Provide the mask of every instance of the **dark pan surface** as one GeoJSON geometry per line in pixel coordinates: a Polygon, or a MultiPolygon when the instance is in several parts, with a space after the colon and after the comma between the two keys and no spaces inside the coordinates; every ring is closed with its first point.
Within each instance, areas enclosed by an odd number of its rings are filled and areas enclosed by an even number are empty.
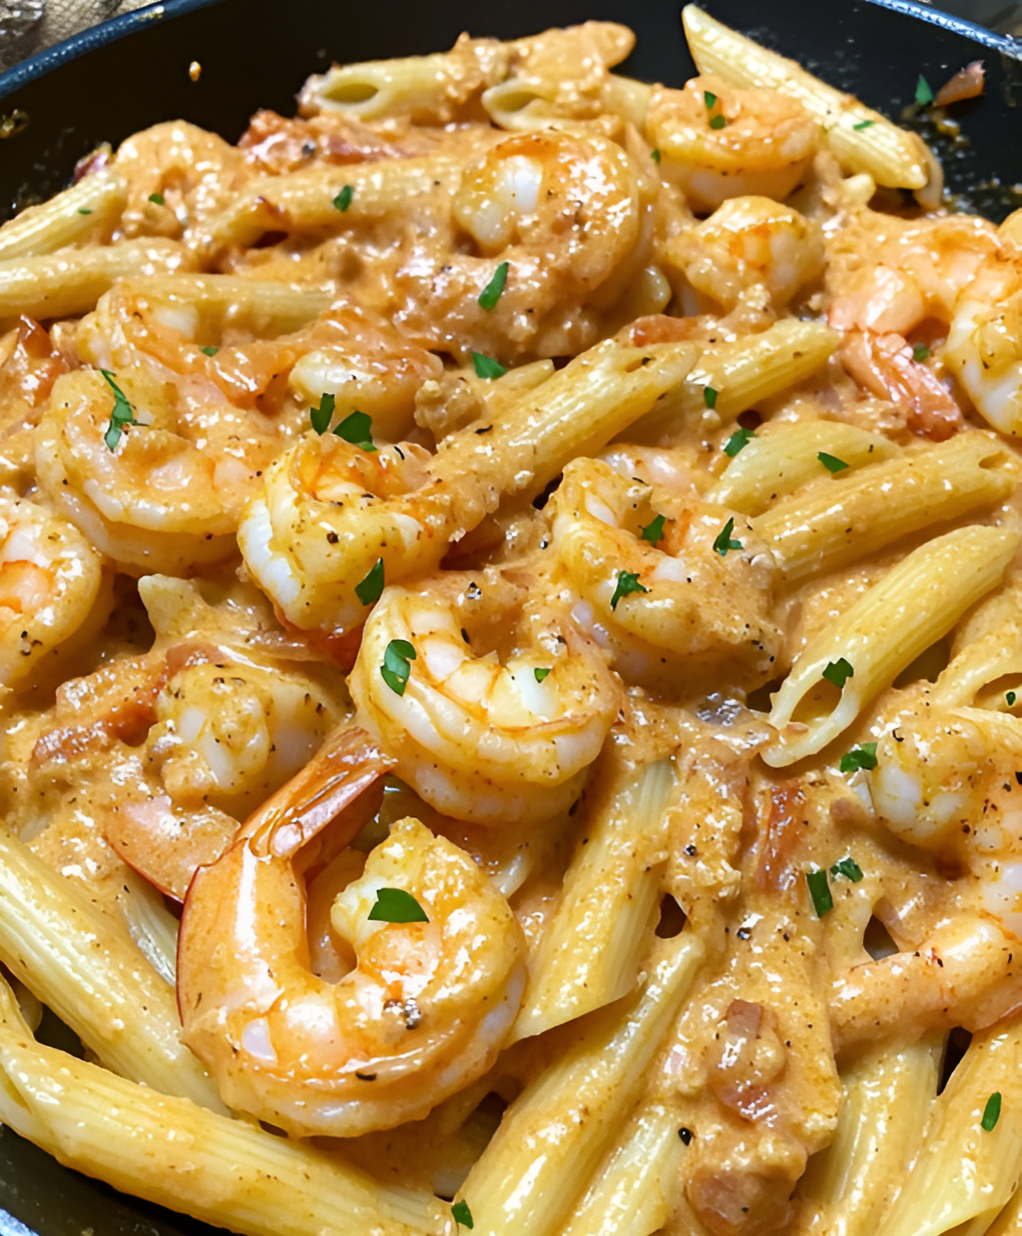
{"type": "MultiPolygon", "coordinates": [[[[185,118],[236,141],[252,112],[263,106],[291,114],[294,96],[307,75],[331,63],[427,52],[449,47],[460,32],[509,38],[593,18],[622,20],[636,30],[640,43],[624,69],[642,79],[681,84],[694,70],[681,33],[678,0],[495,0],[486,5],[460,0],[435,5],[416,0],[392,0],[382,11],[378,5],[303,0],[172,0],[101,26],[0,76],[0,133],[7,117],[19,131],[0,141],[0,220],[66,185],[77,159],[105,140],[115,146],[131,133],[163,119],[185,118]],[[198,83],[189,80],[188,66],[195,59],[203,66],[198,83]]],[[[948,183],[964,205],[998,220],[1022,202],[1013,186],[1022,185],[1022,60],[1014,42],[907,0],[704,0],[712,14],[789,56],[893,118],[911,103],[920,72],[935,89],[965,63],[982,57],[987,67],[987,96],[957,109],[964,140],[944,152],[948,183]]],[[[91,1228],[97,1236],[198,1236],[213,1229],[127,1197],[66,1169],[6,1129],[0,1132],[0,1236],[80,1236],[91,1228]]],[[[44,1025],[48,1041],[57,1042],[62,1028],[44,1025]]]]}

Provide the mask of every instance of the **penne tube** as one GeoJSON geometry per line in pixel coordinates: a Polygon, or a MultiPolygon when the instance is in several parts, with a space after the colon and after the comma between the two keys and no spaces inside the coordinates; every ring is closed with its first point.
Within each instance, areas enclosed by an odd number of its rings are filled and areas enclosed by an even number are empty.
{"type": "Polygon", "coordinates": [[[178,242],[157,238],[121,241],[107,246],[91,246],[75,250],[65,250],[55,254],[0,261],[0,325],[9,324],[22,315],[44,320],[84,314],[94,309],[99,298],[119,279],[194,270],[197,264],[195,255],[178,242]]]}
{"type": "Polygon", "coordinates": [[[1018,1188],[1009,1202],[998,1214],[991,1225],[986,1230],[986,1236],[1022,1236],[1022,1188],[1018,1188]]]}
{"type": "Polygon", "coordinates": [[[293,287],[283,283],[214,274],[175,274],[130,280],[131,290],[144,297],[170,304],[179,303],[194,307],[205,317],[217,319],[220,328],[241,324],[263,338],[296,331],[327,310],[336,297],[330,292],[314,288],[293,287]]]}
{"type": "Polygon", "coordinates": [[[43,204],[29,208],[0,228],[0,262],[18,258],[44,255],[73,244],[89,234],[103,232],[119,217],[126,201],[127,187],[122,177],[113,170],[104,170],[88,176],[43,204]]]}
{"type": "Polygon", "coordinates": [[[381,1185],[366,1173],[309,1145],[264,1132],[258,1125],[232,1120],[204,1109],[185,1098],[166,1097],[57,1050],[36,1044],[19,1016],[8,986],[0,979],[0,1121],[68,1166],[135,1196],[247,1236],[409,1236],[418,1233],[440,1234],[450,1230],[439,1203],[431,1196],[381,1185]]]}
{"type": "Polygon", "coordinates": [[[778,740],[763,752],[763,759],[773,767],[785,767],[824,748],[853,722],[862,709],[921,653],[950,630],[967,609],[998,584],[1018,545],[1018,533],[995,527],[968,526],[929,541],[905,557],[833,623],[808,643],[773,699],[769,721],[778,732],[778,740]],[[851,667],[841,687],[824,678],[824,672],[843,663],[851,667]]]}
{"type": "Polygon", "coordinates": [[[716,486],[707,494],[707,498],[742,514],[759,515],[777,498],[787,496],[811,481],[828,479],[828,471],[818,457],[821,452],[832,455],[852,470],[899,455],[899,447],[885,438],[844,422],[820,420],[780,424],[752,437],[727,466],[716,486]]]}
{"type": "Polygon", "coordinates": [[[498,1130],[459,1191],[471,1210],[476,1236],[561,1236],[566,1220],[637,1099],[644,1075],[690,986],[704,953],[702,942],[683,933],[671,940],[660,941],[644,991],[624,1010],[609,1008],[579,1026],[577,1041],[556,1062],[537,1076],[507,1110],[498,1130]]]}
{"type": "Polygon", "coordinates": [[[959,1236],[981,1236],[1018,1187],[1020,1158],[1022,1154],[1022,1030],[1016,1017],[1010,1025],[997,1026],[976,1035],[935,1104],[924,1136],[922,1148],[895,1203],[877,1231],[877,1236],[937,1236],[954,1231],[959,1236]],[[997,1122],[989,1124],[988,1105],[993,1094],[999,1095],[997,1122]]]}
{"type": "Polygon", "coordinates": [[[594,1176],[593,1184],[563,1229],[563,1236],[650,1236],[661,1229],[671,1215],[668,1198],[676,1191],[672,1186],[679,1175],[686,1148],[678,1136],[679,1121],[663,1104],[656,1103],[643,1108],[629,1124],[619,1144],[594,1176]]]}
{"type": "Polygon", "coordinates": [[[1013,706],[1007,702],[1007,691],[1013,690],[1017,699],[1022,702],[1022,628],[1016,619],[1009,619],[966,646],[955,656],[938,678],[932,693],[934,704],[944,707],[960,707],[974,705],[1004,711],[1013,706]]]}
{"type": "Polygon", "coordinates": [[[619,74],[610,74],[603,91],[603,101],[606,109],[632,124],[641,132],[644,128],[652,87],[648,84],[619,74]]]}
{"type": "Polygon", "coordinates": [[[936,1033],[902,1050],[859,1058],[842,1076],[844,1099],[833,1140],[827,1148],[811,1158],[798,1190],[802,1204],[797,1236],[826,1236],[839,1231],[842,1236],[872,1236],[879,1220],[903,1184],[910,1165],[921,1148],[927,1115],[936,1097],[945,1036],[936,1033]]]}
{"type": "Polygon", "coordinates": [[[807,379],[825,365],[840,341],[841,335],[824,324],[785,319],[758,334],[728,344],[706,348],[676,395],[629,429],[628,441],[667,446],[681,433],[690,429],[692,423],[708,416],[727,424],[760,401],[775,396],[807,379]],[[714,391],[710,413],[706,391],[714,391]]]}
{"type": "Polygon", "coordinates": [[[407,208],[408,200],[424,194],[452,195],[461,183],[462,164],[449,156],[433,156],[310,169],[254,181],[220,214],[210,221],[208,242],[214,251],[229,246],[252,246],[267,232],[337,231],[354,228],[390,214],[398,215],[407,208]],[[350,189],[350,199],[344,209],[335,204],[344,190],[350,189]]]}
{"type": "Polygon", "coordinates": [[[1012,456],[994,435],[979,431],[961,434],[941,444],[864,468],[849,475],[840,472],[819,488],[777,504],[752,521],[757,533],[767,542],[786,579],[792,581],[847,565],[915,532],[1005,499],[1017,481],[1017,467],[1012,456]]]}
{"type": "Polygon", "coordinates": [[[116,921],[96,910],[62,877],[13,836],[0,832],[0,958],[13,974],[74,1031],[106,1067],[165,1094],[181,1096],[216,1111],[226,1111],[216,1087],[192,1053],[180,1043],[181,1028],[173,989],[155,973],[125,928],[118,931],[116,921]]]}
{"type": "Polygon", "coordinates": [[[904,130],[848,94],[822,82],[793,61],[767,49],[723,25],[691,3],[683,9],[683,25],[690,49],[700,73],[712,73],[739,87],[771,88],[798,100],[822,125],[828,146],[840,162],[852,172],[869,174],[879,186],[921,190],[931,181],[931,156],[921,138],[904,130]]]}
{"type": "Polygon", "coordinates": [[[541,946],[512,1036],[515,1040],[535,1035],[619,999],[634,989],[642,959],[649,947],[658,909],[660,869],[665,860],[667,809],[675,782],[673,761],[666,758],[614,777],[596,805],[576,845],[553,920],[541,946]]]}

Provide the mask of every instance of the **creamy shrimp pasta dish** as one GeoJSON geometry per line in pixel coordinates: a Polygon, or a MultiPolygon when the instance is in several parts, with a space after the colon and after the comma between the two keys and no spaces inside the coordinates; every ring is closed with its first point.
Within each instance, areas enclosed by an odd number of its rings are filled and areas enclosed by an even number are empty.
{"type": "MultiPolygon", "coordinates": [[[[335,67],[304,85],[295,119],[260,111],[236,146],[183,121],[160,124],[83,160],[72,186],[0,227],[0,1121],[68,1165],[130,1193],[248,1236],[768,1236],[1006,1236],[1022,1232],[1022,453],[1022,211],[998,225],[948,208],[938,162],[920,137],[689,6],[682,16],[699,77],[652,86],[615,73],[635,41],[626,27],[599,21],[507,42],[466,36],[438,55],[335,67]],[[78,1056],[51,1046],[53,1016],[82,1042],[78,1056]]],[[[983,91],[973,65],[922,103],[952,126],[955,102],[983,91]]]]}

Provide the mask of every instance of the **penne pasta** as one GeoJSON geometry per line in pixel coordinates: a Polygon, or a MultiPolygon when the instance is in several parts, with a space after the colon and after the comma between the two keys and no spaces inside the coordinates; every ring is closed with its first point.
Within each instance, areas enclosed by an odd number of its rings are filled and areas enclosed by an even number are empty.
{"type": "Polygon", "coordinates": [[[169,306],[180,304],[197,309],[202,317],[216,319],[219,328],[243,326],[247,329],[269,337],[298,330],[328,309],[334,298],[330,292],[313,288],[295,287],[280,283],[217,274],[173,274],[126,280],[129,290],[143,299],[169,306]]]}
{"type": "Polygon", "coordinates": [[[91,235],[103,234],[118,217],[126,201],[127,187],[122,177],[113,170],[104,170],[86,177],[45,203],[27,210],[0,228],[0,262],[49,254],[91,235]]]}
{"type": "Polygon", "coordinates": [[[894,680],[898,673],[954,626],[963,613],[999,582],[1018,545],[1018,534],[1004,529],[972,525],[933,539],[908,555],[802,651],[772,702],[770,721],[780,736],[762,755],[772,767],[784,767],[821,750],[851,725],[863,707],[894,680]],[[834,665],[844,685],[839,687],[823,676],[834,665]],[[852,667],[846,678],[838,662],[852,667]]]}

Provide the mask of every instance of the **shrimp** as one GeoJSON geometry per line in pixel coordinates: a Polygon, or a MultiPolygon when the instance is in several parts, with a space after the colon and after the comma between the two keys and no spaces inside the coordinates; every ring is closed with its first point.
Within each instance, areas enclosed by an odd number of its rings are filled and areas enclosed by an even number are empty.
{"type": "Polygon", "coordinates": [[[0,484],[9,485],[20,493],[26,492],[34,480],[34,432],[56,379],[68,370],[67,360],[53,344],[47,332],[31,318],[22,317],[17,328],[0,340],[0,474],[0,484]]]}
{"type": "Polygon", "coordinates": [[[650,687],[672,680],[687,683],[707,676],[725,665],[738,670],[752,688],[770,679],[782,642],[781,632],[769,617],[769,600],[778,571],[767,548],[754,537],[745,519],[693,495],[683,497],[621,477],[601,461],[576,459],[565,468],[563,481],[553,497],[553,548],[570,590],[578,597],[572,617],[610,651],[613,665],[628,679],[650,687]],[[723,554],[718,543],[730,516],[732,522],[723,554]]]}
{"type": "Polygon", "coordinates": [[[73,524],[31,501],[0,498],[0,686],[19,689],[49,681],[54,671],[67,672],[66,659],[100,630],[113,602],[111,582],[101,569],[100,559],[73,524]]]}
{"type": "Polygon", "coordinates": [[[664,259],[669,273],[673,266],[713,307],[730,314],[742,301],[751,301],[759,308],[783,309],[800,288],[817,278],[824,270],[824,252],[820,229],[794,209],[765,197],[730,197],[707,219],[685,230],[665,244],[664,259]]]}
{"type": "Polygon", "coordinates": [[[740,89],[711,74],[690,79],[682,90],[654,87],[646,116],[646,134],[651,146],[660,151],[660,170],[665,179],[681,187],[694,211],[715,211],[726,199],[754,195],[782,201],[793,191],[809,166],[819,144],[820,128],[800,102],[772,90],[740,89]]]}
{"type": "Polygon", "coordinates": [[[361,730],[343,729],[308,767],[249,821],[220,860],[198,872],[188,893],[181,925],[177,992],[185,1041],[210,1068],[228,1104],[297,1135],[354,1136],[425,1117],[436,1104],[483,1075],[497,1057],[520,1005],[525,979],[522,933],[508,905],[469,856],[413,819],[400,820],[368,857],[364,873],[335,899],[329,916],[334,930],[355,952],[355,967],[334,984],[319,978],[308,969],[304,886],[305,874],[351,840],[377,809],[386,761],[361,730]],[[398,889],[414,898],[427,921],[372,921],[369,915],[382,889],[398,889]]]}
{"type": "Polygon", "coordinates": [[[596,646],[560,606],[489,569],[476,573],[448,573],[413,588],[389,586],[369,618],[349,685],[361,722],[397,760],[399,774],[429,804],[442,814],[479,824],[547,820],[569,807],[579,795],[588,768],[602,747],[620,703],[620,690],[596,646]],[[405,681],[392,677],[394,651],[404,652],[405,681]]]}

